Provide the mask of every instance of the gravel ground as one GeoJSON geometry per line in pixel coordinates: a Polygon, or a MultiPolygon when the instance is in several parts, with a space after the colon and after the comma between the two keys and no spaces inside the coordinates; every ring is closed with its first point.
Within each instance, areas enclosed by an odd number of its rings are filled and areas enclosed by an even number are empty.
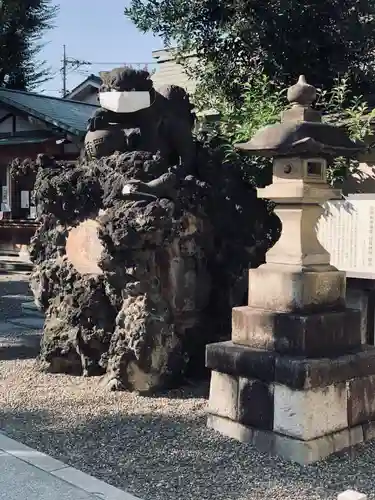
{"type": "Polygon", "coordinates": [[[375,499],[375,482],[373,473],[375,465],[375,444],[360,445],[350,454],[332,458],[323,463],[307,467],[302,467],[271,458],[255,451],[251,447],[227,439],[205,427],[206,386],[173,392],[163,397],[147,398],[128,393],[110,393],[100,387],[99,379],[86,379],[38,373],[34,360],[0,361],[0,428],[10,436],[35,448],[146,500],[193,500],[197,499],[238,500],[291,499],[295,500],[336,499],[338,493],[349,488],[368,493],[370,499],[375,499]]]}
{"type": "MultiPolygon", "coordinates": [[[[336,500],[338,493],[350,488],[366,493],[369,499],[375,500],[375,482],[373,473],[375,466],[375,443],[358,446],[351,452],[313,466],[301,467],[260,454],[250,447],[225,438],[205,427],[206,385],[175,391],[163,396],[148,398],[129,393],[110,393],[100,386],[100,379],[84,379],[62,375],[39,374],[34,359],[0,359],[0,429],[10,436],[22,442],[146,500],[250,500],[281,499],[306,500],[325,499],[336,500]]],[[[2,299],[5,288],[16,295],[27,294],[27,276],[23,280],[18,276],[5,284],[0,275],[0,315],[7,308],[2,299]]]]}

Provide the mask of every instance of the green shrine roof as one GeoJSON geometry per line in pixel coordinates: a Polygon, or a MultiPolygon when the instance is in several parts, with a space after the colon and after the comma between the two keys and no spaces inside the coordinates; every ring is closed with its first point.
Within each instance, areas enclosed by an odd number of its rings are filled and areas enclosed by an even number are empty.
{"type": "Polygon", "coordinates": [[[88,121],[98,106],[81,102],[49,96],[41,95],[36,93],[0,88],[0,103],[27,114],[48,124],[57,129],[74,135],[81,136],[85,134],[88,121]]]}
{"type": "Polygon", "coordinates": [[[0,134],[0,146],[9,145],[32,144],[45,142],[51,139],[56,139],[58,136],[51,134],[45,134],[43,135],[39,134],[35,134],[21,135],[13,136],[9,134],[0,134]]]}

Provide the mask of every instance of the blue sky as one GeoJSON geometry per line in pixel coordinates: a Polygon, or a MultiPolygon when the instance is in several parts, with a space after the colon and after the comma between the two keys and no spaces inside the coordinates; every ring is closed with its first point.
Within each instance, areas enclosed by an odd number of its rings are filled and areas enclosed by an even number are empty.
{"type": "Polygon", "coordinates": [[[67,79],[67,90],[72,89],[84,79],[90,73],[97,73],[102,70],[110,70],[114,65],[109,63],[152,62],[152,51],[164,48],[161,40],[149,34],[144,35],[124,16],[123,11],[130,0],[108,0],[100,2],[96,0],[61,0],[60,11],[55,23],[55,28],[45,34],[45,40],[46,44],[38,58],[46,60],[55,75],[52,80],[44,83],[41,89],[45,94],[59,96],[62,88],[62,78],[59,70],[62,64],[63,47],[65,43],[68,57],[95,63],[103,63],[89,66],[82,66],[78,71],[69,71],[67,79]]]}

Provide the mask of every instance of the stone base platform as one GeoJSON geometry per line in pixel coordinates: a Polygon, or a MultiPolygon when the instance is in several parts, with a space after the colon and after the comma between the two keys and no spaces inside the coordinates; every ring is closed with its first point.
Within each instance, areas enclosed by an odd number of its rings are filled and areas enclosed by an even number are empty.
{"type": "Polygon", "coordinates": [[[375,382],[375,347],[362,346],[347,354],[333,358],[312,358],[284,356],[273,351],[259,350],[229,342],[207,345],[206,366],[212,370],[208,414],[208,426],[238,440],[251,442],[259,449],[301,464],[311,463],[327,457],[334,453],[375,437],[375,382]]]}
{"type": "Polygon", "coordinates": [[[262,430],[247,426],[224,417],[208,414],[207,427],[219,432],[224,435],[244,443],[251,443],[255,448],[261,452],[280,457],[286,460],[303,465],[307,465],[324,459],[335,453],[349,449],[353,446],[375,438],[375,421],[366,423],[355,427],[346,429],[308,441],[303,441],[269,431],[262,430]]]}

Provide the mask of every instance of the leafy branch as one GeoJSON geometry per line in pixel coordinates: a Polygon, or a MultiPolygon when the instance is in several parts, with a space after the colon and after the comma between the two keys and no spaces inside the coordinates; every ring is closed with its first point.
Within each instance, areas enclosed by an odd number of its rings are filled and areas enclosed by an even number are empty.
{"type": "MultiPolygon", "coordinates": [[[[259,185],[264,185],[265,171],[271,167],[269,159],[252,157],[250,160],[245,158],[232,146],[236,143],[249,140],[261,128],[279,121],[281,112],[286,108],[286,90],[279,87],[263,73],[252,77],[252,81],[242,86],[241,105],[235,105],[232,101],[228,101],[223,94],[207,98],[204,93],[195,95],[198,108],[214,107],[220,113],[220,120],[215,126],[215,132],[222,137],[226,161],[239,161],[241,157],[246,163],[246,168],[250,168],[254,182],[259,185]]],[[[318,96],[315,107],[321,111],[325,122],[344,127],[352,140],[363,140],[371,134],[371,125],[375,117],[375,110],[371,110],[362,96],[351,97],[351,90],[348,76],[335,79],[332,89],[318,89],[318,96]]],[[[354,173],[358,168],[359,164],[358,160],[340,158],[336,158],[330,166],[328,174],[329,181],[336,184],[341,182],[347,177],[348,173],[354,173]]]]}

